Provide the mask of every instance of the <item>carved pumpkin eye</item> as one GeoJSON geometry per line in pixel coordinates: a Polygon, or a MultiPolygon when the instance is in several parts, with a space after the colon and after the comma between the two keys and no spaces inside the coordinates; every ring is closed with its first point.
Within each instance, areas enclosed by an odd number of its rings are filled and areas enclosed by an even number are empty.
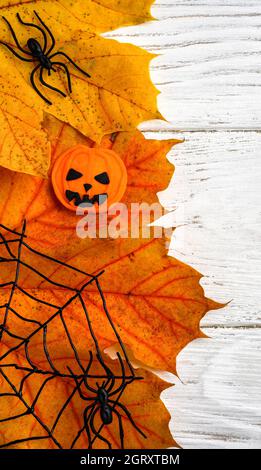
{"type": "Polygon", "coordinates": [[[66,181],[71,181],[76,180],[82,177],[83,175],[83,174],[76,170],[72,168],[68,171],[66,178],[66,181]]]}
{"type": "Polygon", "coordinates": [[[102,172],[104,173],[100,173],[100,174],[95,176],[95,180],[100,183],[106,185],[110,183],[110,180],[108,175],[107,172],[102,172]]]}

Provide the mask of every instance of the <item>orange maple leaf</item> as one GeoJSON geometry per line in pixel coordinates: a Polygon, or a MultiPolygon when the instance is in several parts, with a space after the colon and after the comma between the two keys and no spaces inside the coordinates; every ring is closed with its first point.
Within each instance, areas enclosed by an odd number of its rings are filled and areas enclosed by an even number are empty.
{"type": "MultiPolygon", "coordinates": [[[[71,231],[75,231],[75,227],[77,219],[75,215],[63,207],[55,197],[50,179],[46,180],[28,175],[14,172],[2,168],[0,176],[0,200],[1,222],[7,226],[18,227],[22,224],[22,220],[26,218],[27,222],[33,221],[29,228],[31,238],[36,237],[41,245],[45,250],[49,246],[57,247],[57,257],[61,254],[58,247],[62,248],[67,238],[71,239],[71,231]],[[67,235],[52,230],[43,237],[38,234],[46,226],[65,230],[67,235]],[[26,187],[26,192],[22,189],[26,187]],[[16,212],[12,209],[16,207],[16,212]]],[[[182,141],[174,139],[160,141],[156,140],[146,140],[138,130],[133,132],[119,133],[111,142],[110,137],[104,137],[100,147],[110,148],[119,154],[125,164],[128,175],[128,182],[125,194],[121,202],[128,205],[133,202],[146,202],[150,204],[158,200],[156,193],[164,190],[167,186],[173,173],[173,167],[165,157],[170,148],[182,141]]],[[[51,143],[52,153],[50,174],[54,163],[62,153],[78,144],[90,146],[98,145],[78,132],[74,128],[59,121],[51,116],[46,116],[44,127],[51,143]]]]}
{"type": "MultiPolygon", "coordinates": [[[[220,307],[216,303],[205,298],[203,290],[199,283],[201,276],[198,272],[177,260],[167,256],[164,240],[157,239],[141,240],[135,246],[130,242],[116,240],[111,243],[107,240],[90,240],[85,251],[80,250],[68,261],[79,269],[85,270],[87,265],[96,274],[105,268],[105,273],[100,281],[111,317],[123,341],[130,349],[138,361],[156,369],[176,372],[176,358],[181,349],[194,339],[205,336],[199,329],[200,320],[208,311],[220,307]]],[[[88,311],[102,351],[115,344],[117,340],[106,319],[97,289],[91,285],[84,292],[82,296],[88,307],[88,311]]],[[[26,267],[20,271],[19,286],[32,296],[36,295],[44,301],[56,306],[63,305],[67,298],[63,288],[52,286],[26,269],[26,267]]],[[[21,259],[30,266],[45,273],[47,278],[59,284],[68,285],[73,289],[82,287],[82,277],[74,276],[68,279],[68,273],[62,268],[53,267],[46,261],[40,261],[26,250],[21,259]]],[[[94,347],[91,336],[85,326],[85,320],[80,302],[75,302],[67,308],[72,331],[77,335],[75,339],[80,354],[94,347]]],[[[23,292],[18,292],[13,300],[13,308],[25,316],[30,312],[30,318],[36,318],[41,321],[46,321],[52,313],[43,305],[37,304],[24,296],[23,292]]],[[[63,325],[58,322],[55,328],[48,336],[54,347],[53,354],[54,360],[59,352],[56,346],[61,343],[64,335],[63,325]]],[[[29,328],[11,316],[10,320],[15,336],[25,336],[29,328]]],[[[13,277],[9,262],[7,267],[3,266],[1,276],[1,282],[9,282],[13,277]]],[[[9,289],[1,289],[0,297],[1,305],[6,305],[9,289]]],[[[40,353],[38,343],[31,345],[37,358],[40,353]]],[[[16,340],[7,337],[4,342],[11,348],[16,340]]],[[[28,241],[32,247],[37,247],[28,236],[28,241]]],[[[67,245],[67,254],[73,247],[67,245]]]]}
{"type": "MultiPolygon", "coordinates": [[[[71,358],[59,347],[60,356],[56,361],[56,367],[67,368],[67,376],[63,377],[50,374],[33,373],[26,379],[28,375],[28,363],[19,350],[7,356],[9,363],[19,365],[19,371],[14,367],[0,367],[3,372],[0,376],[1,393],[10,395],[1,397],[1,405],[0,420],[12,417],[18,418],[1,422],[0,447],[17,448],[71,448],[80,449],[89,448],[90,443],[84,425],[84,412],[88,405],[95,403],[95,394],[86,388],[83,381],[78,390],[73,378],[68,373],[68,368],[75,369],[75,361],[71,358]],[[23,401],[13,392],[20,389],[22,383],[23,401]],[[67,401],[67,405],[60,416],[59,413],[62,407],[67,401]],[[37,393],[42,386],[42,391],[36,400],[37,393]],[[28,415],[28,407],[32,409],[33,405],[33,412],[28,415]],[[89,401],[83,400],[82,396],[89,399],[89,401]]],[[[97,431],[101,428],[99,435],[110,443],[112,448],[118,449],[123,447],[120,435],[119,419],[117,413],[120,413],[124,434],[123,439],[125,449],[164,448],[176,445],[172,437],[168,427],[170,416],[160,399],[161,392],[169,386],[153,374],[140,368],[136,372],[137,377],[142,377],[142,380],[137,380],[127,386],[121,396],[119,402],[115,407],[112,424],[104,425],[101,421],[98,407],[93,423],[97,431]],[[127,409],[127,413],[123,411],[122,405],[127,409]],[[131,421],[128,416],[128,412],[131,416],[131,421]]],[[[90,428],[93,449],[108,448],[108,443],[95,436],[90,428]]],[[[106,364],[117,378],[121,373],[120,366],[114,361],[106,357],[106,364]]],[[[102,374],[101,367],[97,360],[93,362],[95,375],[102,374]]],[[[95,379],[88,379],[88,385],[96,389],[95,379]]],[[[40,360],[35,359],[35,364],[39,367],[43,367],[40,360]]],[[[117,386],[120,380],[116,379],[117,386]]]]}
{"type": "MultiPolygon", "coordinates": [[[[152,367],[175,371],[176,356],[187,343],[203,335],[199,328],[199,322],[209,309],[217,308],[217,304],[206,299],[202,288],[199,284],[201,275],[191,268],[167,255],[164,239],[81,239],[75,233],[76,215],[59,205],[53,193],[50,182],[33,177],[4,170],[1,175],[1,191],[2,213],[1,222],[13,228],[19,225],[25,216],[27,220],[28,241],[32,247],[71,264],[84,271],[95,273],[105,269],[106,273],[101,282],[114,321],[120,331],[123,340],[130,348],[138,360],[152,367]],[[12,211],[16,202],[17,214],[12,211]],[[22,190],[26,187],[26,193],[22,190]]],[[[101,144],[107,147],[108,143],[123,159],[127,167],[129,178],[127,192],[122,202],[133,202],[135,195],[139,200],[152,202],[156,200],[155,193],[165,187],[170,177],[170,166],[165,157],[166,153],[176,141],[146,141],[139,131],[133,133],[121,133],[112,144],[106,137],[101,144]]],[[[94,144],[70,127],[48,118],[47,126],[53,150],[53,161],[65,150],[76,143],[94,144]]],[[[84,295],[90,306],[91,314],[101,337],[102,349],[111,346],[116,341],[111,332],[99,318],[99,305],[91,286],[84,295]]],[[[60,300],[63,295],[59,290],[46,288],[45,282],[37,280],[32,274],[27,273],[20,280],[25,289],[38,289],[51,303],[56,298],[60,300]]],[[[55,269],[47,263],[40,262],[27,252],[27,263],[34,266],[39,270],[45,269],[47,277],[66,284],[69,276],[61,269],[55,269]]],[[[73,319],[77,332],[82,321],[75,305],[73,319]]],[[[2,267],[2,282],[10,280],[10,266],[2,267]]],[[[72,288],[79,285],[81,281],[76,276],[73,280],[72,288]]],[[[59,328],[55,333],[59,338],[59,328]]]]}
{"type": "MultiPolygon", "coordinates": [[[[78,239],[75,230],[77,216],[60,205],[54,195],[50,181],[4,169],[0,176],[1,223],[16,229],[24,218],[28,220],[26,244],[32,248],[69,263],[81,270],[96,274],[105,269],[100,282],[112,321],[126,347],[138,362],[157,369],[165,369],[176,372],[176,356],[186,344],[196,338],[203,336],[199,327],[200,320],[209,309],[219,308],[218,304],[205,298],[203,290],[199,283],[201,275],[193,269],[167,255],[164,239],[78,239]]],[[[18,283],[20,288],[12,298],[13,311],[9,312],[1,344],[2,352],[7,348],[9,364],[28,365],[28,359],[18,339],[30,336],[35,326],[20,320],[24,317],[42,322],[49,321],[51,313],[47,305],[59,306],[64,304],[72,294],[70,289],[80,289],[84,281],[82,274],[69,275],[64,266],[53,266],[48,259],[41,258],[24,246],[21,253],[21,263],[18,283]],[[32,268],[44,273],[48,281],[38,275],[32,268]],[[34,297],[41,299],[42,303],[34,301],[34,297]],[[20,318],[13,312],[19,312],[20,318]],[[56,284],[50,285],[50,280],[56,284]]],[[[158,141],[146,140],[139,131],[103,138],[100,147],[111,148],[124,160],[128,174],[128,186],[122,202],[145,201],[151,203],[156,201],[156,192],[166,188],[172,173],[172,168],[166,159],[166,152],[179,141],[158,141]]],[[[156,448],[174,445],[167,426],[169,415],[160,401],[160,393],[166,386],[156,377],[142,370],[138,373],[145,377],[145,384],[138,381],[130,385],[122,397],[122,403],[130,410],[137,425],[149,436],[146,442],[126,419],[126,446],[130,448],[156,448]]],[[[102,351],[118,344],[118,339],[108,320],[102,298],[94,285],[90,283],[82,293],[92,326],[102,351]]],[[[56,445],[52,438],[46,441],[46,435],[33,416],[21,416],[18,421],[4,423],[3,443],[32,436],[32,441],[16,444],[20,447],[51,447],[56,445]],[[42,439],[33,439],[40,435],[42,439]]],[[[88,361],[89,351],[95,351],[95,345],[81,305],[77,300],[66,307],[65,318],[81,361],[88,361]]],[[[52,165],[65,150],[77,144],[97,145],[71,127],[49,116],[44,123],[52,146],[52,165]]],[[[73,358],[61,319],[57,315],[48,331],[48,350],[54,368],[61,371],[73,358]]],[[[37,403],[37,411],[50,425],[57,413],[57,409],[70,393],[71,379],[63,380],[54,376],[43,395],[44,405],[37,403]],[[45,402],[50,397],[50,410],[46,411],[45,402]]],[[[65,448],[69,446],[68,440],[81,429],[84,403],[78,398],[68,406],[67,414],[55,431],[65,448]]],[[[35,365],[46,371],[48,367],[47,357],[43,349],[42,334],[38,333],[31,337],[27,353],[35,365]]],[[[0,366],[9,380],[4,377],[4,386],[10,389],[10,382],[21,381],[23,377],[22,372],[12,367],[3,367],[3,359],[0,366]]],[[[115,448],[121,447],[119,425],[105,428],[103,437],[111,442],[115,448]]],[[[1,283],[9,282],[15,275],[15,263],[2,262],[1,267],[1,283]]],[[[40,374],[34,374],[26,387],[27,400],[31,401],[43,378],[40,374]]],[[[9,398],[4,413],[24,414],[24,408],[17,396],[9,398]]],[[[0,291],[0,305],[7,305],[10,293],[10,285],[0,291]]],[[[81,448],[86,446],[86,438],[82,432],[76,445],[81,448]]],[[[1,258],[7,257],[5,243],[1,243],[1,258]]],[[[98,447],[106,447],[105,441],[95,440],[98,447]]],[[[113,360],[111,367],[118,367],[113,360]]]]}
{"type": "MultiPolygon", "coordinates": [[[[53,286],[46,277],[44,286],[24,289],[20,281],[31,271],[38,281],[42,278],[34,269],[33,259],[27,264],[28,259],[24,255],[29,246],[26,241],[21,251],[16,241],[17,237],[15,233],[9,239],[9,246],[2,237],[0,258],[3,265],[9,261],[10,278],[16,277],[15,289],[1,285],[1,310],[5,318],[1,325],[0,380],[1,394],[1,410],[0,414],[1,428],[0,447],[37,448],[108,448],[162,448],[175,444],[168,429],[169,415],[160,400],[160,393],[168,387],[154,375],[144,370],[137,370],[134,377],[132,367],[122,345],[104,305],[104,298],[96,287],[97,300],[92,294],[92,288],[85,297],[82,288],[72,294],[70,283],[72,276],[68,277],[68,268],[63,266],[69,284],[65,288],[58,284],[53,275],[53,286]],[[99,319],[100,329],[110,329],[113,337],[121,344],[121,356],[113,360],[101,355],[99,343],[101,339],[100,332],[96,333],[98,316],[102,313],[104,317],[99,319]],[[107,391],[113,420],[107,424],[101,419],[102,402],[97,402],[97,392],[103,387],[107,391]],[[97,312],[90,312],[89,298],[99,308],[97,312]],[[19,280],[17,276],[16,259],[19,258],[19,280]],[[81,309],[81,299],[84,299],[86,307],[81,309]],[[94,324],[92,314],[98,315],[94,324]],[[8,304],[7,318],[4,312],[8,304]],[[65,306],[58,307],[60,301],[65,306]],[[98,354],[94,357],[92,349],[98,354]]],[[[86,276],[81,273],[74,272],[73,284],[86,282],[86,276]]],[[[50,259],[42,258],[42,271],[51,264],[50,259]]],[[[39,254],[33,253],[37,259],[39,254]]]]}

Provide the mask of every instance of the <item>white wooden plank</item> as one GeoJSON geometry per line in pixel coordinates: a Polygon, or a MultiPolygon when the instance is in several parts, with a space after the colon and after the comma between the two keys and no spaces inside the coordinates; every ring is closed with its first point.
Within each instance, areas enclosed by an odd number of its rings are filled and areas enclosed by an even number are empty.
{"type": "MultiPolygon", "coordinates": [[[[177,166],[169,188],[159,195],[162,203],[173,211],[166,217],[177,226],[172,242],[171,254],[193,266],[205,275],[201,282],[210,298],[225,302],[232,299],[231,303],[223,310],[209,313],[201,322],[202,329],[212,340],[197,340],[185,348],[178,358],[178,371],[181,381],[174,379],[176,386],[164,393],[164,400],[172,415],[171,429],[178,443],[186,448],[260,448],[261,442],[260,414],[261,360],[261,334],[260,310],[261,298],[260,284],[261,276],[261,200],[260,185],[261,163],[260,158],[261,132],[196,132],[184,133],[185,143],[174,148],[169,155],[170,160],[177,166]]],[[[150,132],[146,134],[149,138],[173,137],[173,133],[150,132]]]]}
{"type": "MultiPolygon", "coordinates": [[[[136,27],[126,28],[105,35],[126,42],[130,41],[149,50],[163,55],[153,60],[151,68],[151,77],[162,93],[159,98],[159,106],[162,113],[172,123],[172,128],[186,130],[197,129],[261,129],[261,119],[259,110],[261,78],[260,72],[261,58],[261,2],[229,1],[219,1],[189,2],[165,0],[156,2],[153,12],[160,20],[136,27]]],[[[141,129],[156,129],[164,127],[155,121],[141,129]]]]}
{"type": "Polygon", "coordinates": [[[261,211],[260,174],[261,170],[260,151],[261,135],[257,133],[224,133],[215,133],[211,134],[192,134],[184,145],[179,146],[176,176],[173,180],[173,187],[171,195],[177,209],[174,214],[174,220],[178,228],[174,236],[172,246],[174,255],[193,266],[208,277],[201,282],[209,296],[224,302],[232,300],[226,311],[213,313],[207,317],[206,322],[233,324],[260,324],[260,317],[261,241],[261,211]],[[184,181],[187,177],[188,192],[184,191],[184,181]]]}
{"type": "MultiPolygon", "coordinates": [[[[169,155],[170,160],[177,166],[169,188],[160,195],[160,200],[172,212],[167,216],[176,228],[171,245],[171,254],[199,270],[205,277],[201,282],[208,296],[222,302],[232,301],[223,311],[211,312],[201,324],[206,325],[261,325],[260,309],[261,299],[260,281],[261,277],[261,200],[260,184],[261,164],[260,154],[261,142],[261,133],[255,132],[221,132],[207,133],[184,133],[185,142],[172,150],[169,155]]],[[[162,138],[162,133],[146,133],[149,138],[162,138]]],[[[164,139],[174,134],[163,133],[164,139]]]]}
{"type": "MultiPolygon", "coordinates": [[[[218,335],[220,340],[197,340],[186,348],[179,356],[178,369],[181,381],[175,380],[176,385],[165,391],[162,397],[172,416],[170,428],[179,444],[185,448],[260,448],[261,442],[261,428],[260,424],[261,416],[260,398],[261,378],[261,359],[260,330],[224,329],[218,335]]],[[[212,329],[205,331],[210,335],[214,333],[212,329]]]]}

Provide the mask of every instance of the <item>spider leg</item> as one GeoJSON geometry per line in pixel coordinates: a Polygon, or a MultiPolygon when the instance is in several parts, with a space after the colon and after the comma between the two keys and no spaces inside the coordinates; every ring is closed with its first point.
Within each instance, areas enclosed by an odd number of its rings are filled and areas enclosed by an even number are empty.
{"type": "Polygon", "coordinates": [[[108,391],[110,391],[113,387],[115,383],[115,380],[114,375],[110,368],[106,365],[101,355],[99,354],[97,354],[97,358],[108,376],[108,378],[104,385],[104,388],[106,388],[111,380],[111,383],[108,391]]]}
{"type": "Polygon", "coordinates": [[[26,62],[32,62],[35,60],[33,59],[28,59],[21,56],[14,50],[13,49],[13,48],[4,42],[0,41],[0,44],[4,45],[11,53],[19,59],[26,62]]]}
{"type": "Polygon", "coordinates": [[[118,411],[114,408],[113,412],[117,415],[119,424],[119,430],[121,445],[121,449],[124,449],[124,430],[122,422],[122,417],[118,411]]]}
{"type": "Polygon", "coordinates": [[[52,104],[38,89],[35,83],[34,76],[35,78],[35,73],[43,66],[40,64],[38,64],[31,73],[30,80],[33,87],[33,88],[36,92],[46,103],[50,105],[52,104]]]}
{"type": "Polygon", "coordinates": [[[47,36],[44,30],[37,25],[36,25],[32,23],[24,22],[21,17],[19,13],[16,14],[18,15],[16,15],[20,23],[26,26],[32,27],[38,30],[42,33],[44,39],[44,43],[43,52],[45,54],[47,46],[47,36]]]}
{"type": "Polygon", "coordinates": [[[59,421],[65,410],[70,403],[75,394],[79,387],[78,388],[78,384],[76,384],[76,386],[67,398],[65,402],[64,402],[57,415],[51,429],[51,433],[53,433],[59,421]]]}
{"type": "MultiPolygon", "coordinates": [[[[84,396],[80,387],[81,383],[80,385],[77,379],[73,373],[73,372],[67,365],[67,367],[75,382],[80,396],[83,400],[88,401],[93,400],[93,398],[84,396]]],[[[94,389],[95,395],[97,391],[94,389]]]]}
{"type": "Polygon", "coordinates": [[[34,13],[42,25],[46,30],[49,34],[51,38],[52,43],[50,47],[46,53],[46,55],[49,55],[53,49],[55,45],[55,39],[51,31],[50,30],[40,17],[36,11],[34,11],[34,13]]]}
{"type": "Polygon", "coordinates": [[[126,386],[133,381],[133,379],[129,379],[127,383],[126,378],[126,377],[124,365],[122,358],[119,352],[117,352],[117,355],[121,366],[122,376],[122,381],[121,385],[112,392],[110,394],[110,392],[113,387],[109,387],[108,392],[110,397],[116,394],[121,391],[123,391],[126,386]]]}
{"type": "MultiPolygon", "coordinates": [[[[97,392],[97,390],[89,385],[87,381],[89,371],[91,366],[93,362],[93,356],[92,351],[89,351],[90,359],[87,368],[85,370],[83,369],[84,374],[83,379],[84,384],[87,389],[88,390],[96,394],[97,392]]],[[[69,367],[67,367],[71,374],[72,374],[72,372],[69,367]]]]}
{"type": "Polygon", "coordinates": [[[86,430],[87,435],[90,446],[91,444],[91,434],[89,438],[90,431],[89,428],[88,421],[95,408],[96,404],[92,404],[94,405],[89,405],[85,408],[84,413],[84,425],[78,432],[71,445],[71,449],[73,449],[76,443],[80,437],[84,430],[86,430]],[[88,418],[86,417],[87,411],[92,409],[91,413],[90,411],[90,415],[88,418]],[[87,424],[87,428],[86,426],[87,424]]]}
{"type": "Polygon", "coordinates": [[[13,38],[19,50],[27,55],[31,56],[31,53],[22,48],[21,45],[20,45],[14,30],[12,26],[8,20],[3,16],[4,17],[2,17],[8,26],[11,32],[13,38]]]}
{"type": "Polygon", "coordinates": [[[57,52],[53,54],[49,57],[51,59],[56,56],[58,55],[62,55],[63,56],[77,69],[82,73],[89,78],[91,77],[90,74],[89,74],[79,67],[66,53],[62,52],[57,52]]]}
{"type": "Polygon", "coordinates": [[[61,66],[62,67],[63,67],[67,76],[68,86],[69,92],[72,93],[72,89],[71,82],[70,73],[67,66],[61,62],[53,62],[52,64],[61,66]]]}
{"type": "MultiPolygon", "coordinates": [[[[117,406],[121,408],[124,412],[135,429],[145,438],[147,438],[147,437],[140,429],[136,424],[133,419],[130,413],[126,407],[119,402],[112,400],[109,399],[108,402],[112,403],[115,406],[117,406]]],[[[112,410],[115,411],[115,409],[112,410]]]]}
{"type": "Polygon", "coordinates": [[[92,387],[88,384],[88,374],[90,369],[93,362],[93,354],[91,350],[89,352],[90,358],[89,363],[85,371],[84,378],[84,383],[86,387],[89,391],[91,391],[96,394],[97,392],[97,390],[92,387]]]}
{"type": "Polygon", "coordinates": [[[64,97],[66,97],[66,94],[62,91],[55,87],[49,84],[44,80],[43,75],[43,71],[44,71],[43,67],[41,67],[40,72],[40,81],[42,85],[58,93],[64,97]]]}
{"type": "Polygon", "coordinates": [[[92,447],[92,442],[90,430],[88,421],[89,422],[91,418],[96,412],[95,407],[96,409],[96,403],[93,404],[95,405],[91,405],[87,407],[84,411],[84,423],[85,429],[87,436],[89,445],[88,448],[91,449],[92,447]],[[87,411],[91,406],[91,410],[89,415],[87,418],[87,411]]]}
{"type": "MultiPolygon", "coordinates": [[[[90,419],[90,426],[93,433],[95,437],[106,443],[109,449],[113,448],[112,447],[110,442],[105,438],[95,429],[94,420],[94,419],[96,415],[99,410],[99,407],[97,407],[95,411],[92,415],[90,419]]],[[[90,445],[92,445],[92,440],[91,443],[90,445]]]]}

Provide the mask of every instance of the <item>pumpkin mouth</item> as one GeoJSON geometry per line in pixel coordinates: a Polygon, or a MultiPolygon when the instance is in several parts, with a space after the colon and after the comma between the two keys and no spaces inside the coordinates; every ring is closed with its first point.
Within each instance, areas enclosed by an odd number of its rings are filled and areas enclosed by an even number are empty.
{"type": "Polygon", "coordinates": [[[77,192],[69,190],[66,190],[65,194],[67,199],[69,202],[73,202],[76,207],[80,205],[81,204],[88,204],[93,206],[94,204],[98,204],[98,206],[102,205],[108,198],[108,194],[106,193],[99,194],[95,195],[91,198],[87,193],[82,196],[77,192]]]}

